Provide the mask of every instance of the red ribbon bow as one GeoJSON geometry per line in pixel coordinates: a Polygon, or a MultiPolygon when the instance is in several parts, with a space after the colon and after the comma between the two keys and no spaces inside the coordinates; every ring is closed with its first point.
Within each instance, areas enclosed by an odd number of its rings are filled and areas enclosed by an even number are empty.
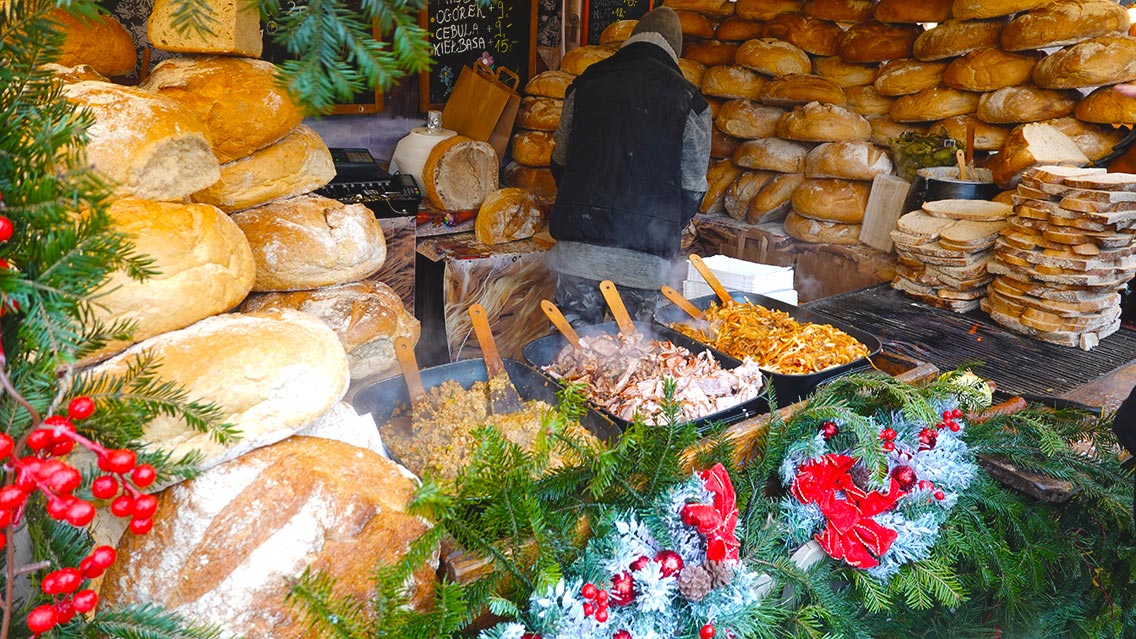
{"type": "Polygon", "coordinates": [[[843,559],[851,565],[863,569],[878,566],[878,557],[885,554],[897,537],[897,533],[870,518],[875,515],[892,509],[899,498],[904,494],[895,480],[891,479],[888,493],[884,494],[874,490],[867,493],[855,485],[849,472],[858,459],[846,455],[828,454],[817,460],[810,460],[801,465],[790,489],[791,494],[803,503],[817,503],[827,521],[827,528],[815,537],[824,550],[835,559],[843,559]],[[844,492],[844,499],[837,498],[837,490],[844,492]]]}
{"type": "Polygon", "coordinates": [[[685,504],[680,511],[681,519],[687,524],[695,527],[707,539],[707,559],[713,561],[738,560],[740,543],[737,539],[735,533],[738,515],[735,492],[727,471],[722,464],[717,464],[710,469],[698,473],[706,489],[713,494],[713,504],[685,504]]]}

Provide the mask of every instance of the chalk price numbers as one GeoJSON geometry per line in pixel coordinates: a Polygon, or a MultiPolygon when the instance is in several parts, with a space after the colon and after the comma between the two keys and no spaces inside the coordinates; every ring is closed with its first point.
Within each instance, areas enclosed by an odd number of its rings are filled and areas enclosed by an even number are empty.
{"type": "Polygon", "coordinates": [[[514,25],[511,20],[512,8],[503,0],[494,0],[489,6],[483,7],[474,0],[443,0],[433,4],[430,19],[431,38],[434,57],[463,54],[470,52],[489,52],[499,54],[509,54],[520,44],[509,35],[514,25]]]}

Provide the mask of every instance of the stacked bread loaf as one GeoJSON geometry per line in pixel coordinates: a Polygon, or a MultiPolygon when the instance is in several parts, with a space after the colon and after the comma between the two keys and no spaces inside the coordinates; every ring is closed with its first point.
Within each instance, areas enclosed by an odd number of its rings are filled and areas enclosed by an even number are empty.
{"type": "Polygon", "coordinates": [[[948,200],[926,202],[922,209],[899,217],[896,230],[891,233],[899,263],[892,286],[921,301],[957,312],[976,310],[991,278],[987,271],[996,239],[1006,225],[1012,208],[1006,204],[977,200],[948,200]]]}
{"type": "Polygon", "coordinates": [[[1024,171],[1014,197],[1013,213],[995,246],[994,258],[988,269],[995,277],[981,306],[998,323],[1041,340],[1087,350],[1120,327],[1120,293],[1136,272],[1136,244],[1132,243],[1136,225],[1136,175],[1054,166],[1041,166],[1024,171]]]}
{"type": "Polygon", "coordinates": [[[555,199],[556,185],[549,167],[552,153],[552,135],[559,124],[566,89],[576,75],[563,70],[549,70],[536,75],[526,84],[516,123],[517,129],[512,142],[512,161],[505,166],[501,178],[501,183],[511,187],[522,188],[543,199],[550,200],[555,199]]]}

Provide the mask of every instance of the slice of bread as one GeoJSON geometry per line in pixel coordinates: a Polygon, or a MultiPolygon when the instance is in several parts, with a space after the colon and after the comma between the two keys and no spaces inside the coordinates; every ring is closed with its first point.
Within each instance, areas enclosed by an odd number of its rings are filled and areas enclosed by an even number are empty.
{"type": "Polygon", "coordinates": [[[986,222],[979,222],[964,220],[948,226],[941,232],[940,243],[949,248],[953,246],[964,250],[990,246],[1006,226],[1006,221],[986,222]]]}
{"type": "Polygon", "coordinates": [[[1004,220],[1012,214],[1012,206],[1003,203],[984,200],[949,199],[926,202],[922,205],[923,212],[933,217],[961,220],[982,221],[999,221],[1004,220]]]}
{"type": "Polygon", "coordinates": [[[897,230],[910,235],[922,237],[932,240],[937,239],[941,234],[942,229],[950,224],[950,222],[928,215],[922,211],[914,211],[901,216],[896,223],[897,230]]]}
{"type": "Polygon", "coordinates": [[[956,301],[976,301],[986,296],[986,288],[984,285],[976,288],[955,290],[948,288],[941,288],[937,290],[937,295],[940,299],[956,301]]]}
{"type": "Polygon", "coordinates": [[[1102,190],[1136,192],[1136,174],[1115,172],[1111,173],[1093,174],[1081,176],[1069,176],[1064,183],[1072,187],[1078,188],[1102,190]]]}
{"type": "Polygon", "coordinates": [[[937,270],[933,272],[935,276],[945,287],[958,291],[966,291],[981,288],[985,290],[986,285],[992,281],[993,276],[987,274],[984,268],[982,276],[969,279],[959,279],[937,270]]]}
{"type": "Polygon", "coordinates": [[[935,240],[927,237],[910,234],[897,229],[890,232],[890,235],[894,243],[906,247],[912,247],[921,246],[933,243],[935,240]]]}
{"type": "Polygon", "coordinates": [[[1066,179],[1079,177],[1099,175],[1106,173],[1106,168],[1080,167],[1074,167],[1055,165],[1033,167],[1022,173],[1022,182],[1033,180],[1044,183],[1064,184],[1066,179]]]}
{"type": "Polygon", "coordinates": [[[897,276],[892,282],[891,286],[913,298],[929,305],[960,313],[968,312],[979,308],[979,300],[954,300],[941,298],[934,289],[916,283],[902,277],[897,276]]]}

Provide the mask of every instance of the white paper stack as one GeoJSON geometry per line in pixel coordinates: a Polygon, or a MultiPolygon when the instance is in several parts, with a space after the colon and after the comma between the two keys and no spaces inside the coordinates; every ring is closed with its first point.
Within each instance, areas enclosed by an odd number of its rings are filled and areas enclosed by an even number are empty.
{"type": "MultiPolygon", "coordinates": [[[[727,290],[760,294],[794,305],[798,303],[797,293],[794,287],[794,271],[792,267],[779,266],[755,263],[720,255],[705,257],[704,262],[727,290]]],[[[689,299],[713,294],[712,290],[701,275],[693,265],[689,265],[686,279],[683,284],[683,295],[689,299]]]]}

